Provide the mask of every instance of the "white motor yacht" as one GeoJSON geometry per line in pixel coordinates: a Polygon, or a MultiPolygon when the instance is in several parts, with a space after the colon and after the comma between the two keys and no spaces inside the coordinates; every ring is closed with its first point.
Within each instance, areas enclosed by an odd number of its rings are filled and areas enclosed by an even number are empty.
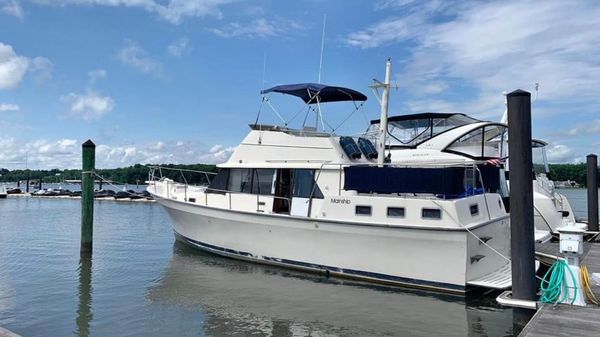
{"type": "MultiPolygon", "coordinates": [[[[254,123],[229,160],[218,165],[219,171],[206,186],[194,186],[164,177],[165,168],[152,168],[148,190],[170,215],[176,238],[198,249],[238,259],[324,273],[330,275],[383,283],[463,293],[473,286],[504,289],[511,286],[509,227],[509,217],[502,199],[506,189],[502,168],[464,156],[450,156],[444,152],[431,150],[429,156],[415,156],[405,160],[382,164],[377,162],[378,153],[372,142],[365,138],[356,139],[305,127],[295,128],[254,123]]],[[[356,108],[368,98],[362,93],[343,87],[306,83],[278,86],[262,91],[264,104],[271,107],[270,94],[280,93],[301,98],[307,112],[315,112],[322,124],[322,108],[336,102],[352,102],[356,108]]]]}

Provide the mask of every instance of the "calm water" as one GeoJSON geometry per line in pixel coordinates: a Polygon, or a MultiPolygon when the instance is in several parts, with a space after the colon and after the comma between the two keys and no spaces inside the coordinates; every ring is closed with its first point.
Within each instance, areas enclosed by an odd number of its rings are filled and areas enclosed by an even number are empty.
{"type": "Polygon", "coordinates": [[[331,336],[513,336],[513,311],[495,305],[495,294],[474,294],[466,298],[340,281],[315,275],[246,263],[198,252],[175,242],[167,214],[159,205],[152,203],[118,203],[110,201],[97,201],[95,205],[94,258],[79,258],[80,203],[76,200],[13,197],[0,201],[0,325],[24,336],[331,336]]]}
{"type": "MultiPolygon", "coordinates": [[[[566,196],[570,203],[574,212],[575,216],[578,217],[587,218],[587,190],[582,188],[574,189],[566,188],[568,189],[556,189],[557,192],[566,196]]],[[[599,201],[599,207],[600,205],[600,199],[599,201]]],[[[600,188],[599,191],[600,194],[600,188]]]]}

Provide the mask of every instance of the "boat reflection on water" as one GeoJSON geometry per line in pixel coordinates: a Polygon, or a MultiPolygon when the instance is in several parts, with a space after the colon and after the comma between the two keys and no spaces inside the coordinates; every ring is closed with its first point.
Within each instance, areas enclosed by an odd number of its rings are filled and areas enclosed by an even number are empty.
{"type": "Polygon", "coordinates": [[[203,334],[209,336],[369,336],[429,336],[433,335],[456,336],[512,336],[512,311],[495,305],[495,296],[476,293],[466,297],[373,285],[327,278],[323,276],[304,273],[229,259],[197,251],[176,241],[170,262],[161,278],[147,293],[146,298],[154,304],[179,306],[193,311],[198,310],[204,313],[203,334]]]}

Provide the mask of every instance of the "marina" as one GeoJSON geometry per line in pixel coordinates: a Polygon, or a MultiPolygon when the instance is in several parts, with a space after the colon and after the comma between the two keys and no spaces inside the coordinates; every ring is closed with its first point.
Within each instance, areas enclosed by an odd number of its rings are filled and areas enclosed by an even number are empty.
{"type": "Polygon", "coordinates": [[[596,337],[600,331],[600,194],[598,162],[598,61],[592,56],[600,53],[600,4],[584,2],[493,0],[483,2],[380,0],[370,2],[322,1],[288,2],[217,0],[150,0],[40,1],[0,0],[0,337],[126,336],[267,337],[358,337],[423,336],[476,337],[596,337]]]}

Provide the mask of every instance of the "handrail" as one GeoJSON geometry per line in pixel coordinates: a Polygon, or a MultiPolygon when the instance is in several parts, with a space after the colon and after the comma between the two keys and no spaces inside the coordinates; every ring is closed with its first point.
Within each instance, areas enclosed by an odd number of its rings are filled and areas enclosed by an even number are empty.
{"type": "MultiPolygon", "coordinates": [[[[473,179],[476,171],[478,174],[478,179],[481,186],[485,191],[482,175],[477,165],[485,162],[475,161],[470,162],[462,161],[457,162],[441,162],[424,163],[405,163],[384,163],[383,166],[400,167],[414,167],[418,165],[418,167],[437,167],[441,168],[448,167],[464,167],[473,169],[473,179]]],[[[342,188],[341,183],[342,167],[361,166],[380,166],[380,164],[374,163],[339,163],[325,162],[320,165],[318,173],[313,176],[314,182],[309,198],[309,202],[312,202],[321,173],[325,166],[330,166],[339,167],[339,181],[338,196],[340,196],[342,188]]],[[[258,212],[261,205],[259,205],[261,195],[253,193],[214,188],[206,186],[200,186],[204,188],[204,203],[208,206],[208,193],[213,192],[227,194],[230,210],[232,206],[231,198],[233,193],[240,194],[256,195],[256,208],[258,212]]],[[[150,166],[149,179],[156,182],[157,178],[162,179],[162,169],[178,171],[185,171],[205,174],[210,183],[208,174],[215,175],[218,173],[203,171],[162,167],[158,166],[150,166]],[[160,176],[160,178],[156,176],[157,169],[160,176]]],[[[174,185],[179,185],[184,187],[184,200],[188,202],[188,183],[184,176],[184,182],[170,181],[174,185]]],[[[271,198],[285,200],[291,203],[293,198],[271,195],[264,195],[271,198]]],[[[491,216],[488,204],[487,197],[484,201],[489,218],[491,216]]],[[[170,182],[167,180],[167,197],[170,197],[170,182]]],[[[475,184],[475,179],[472,180],[475,184]]]]}
{"type": "Polygon", "coordinates": [[[215,172],[196,170],[177,168],[165,167],[161,166],[149,165],[148,168],[150,169],[149,174],[149,179],[150,181],[163,179],[164,175],[162,170],[174,171],[178,171],[183,179],[186,185],[188,184],[183,172],[187,172],[198,173],[203,174],[206,180],[210,185],[211,178],[219,174],[215,172]],[[158,169],[158,176],[155,174],[158,169]]]}

